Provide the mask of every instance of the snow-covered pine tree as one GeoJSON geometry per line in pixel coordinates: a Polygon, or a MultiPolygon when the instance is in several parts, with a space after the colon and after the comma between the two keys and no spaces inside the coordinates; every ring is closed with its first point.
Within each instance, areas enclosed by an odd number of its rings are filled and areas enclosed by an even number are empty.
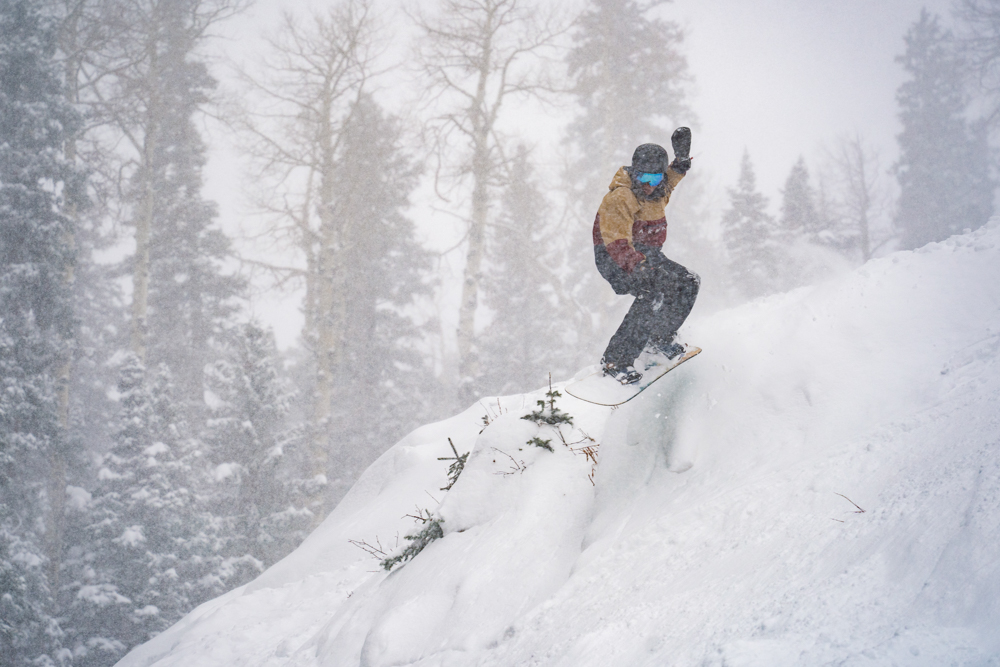
{"type": "Polygon", "coordinates": [[[752,298],[770,293],[780,288],[778,276],[782,240],[776,221],[766,212],[767,198],[756,190],[756,180],[748,152],[745,152],[741,164],[741,171],[737,186],[729,190],[730,207],[722,216],[723,239],[728,253],[731,280],[735,293],[744,298],[752,298]]]}
{"type": "Polygon", "coordinates": [[[214,363],[207,374],[208,386],[219,402],[212,410],[208,440],[211,446],[212,461],[220,481],[212,502],[214,513],[228,524],[228,539],[223,551],[230,557],[251,556],[267,567],[286,555],[305,538],[313,515],[305,508],[309,484],[303,475],[308,469],[301,452],[302,432],[288,425],[288,414],[296,392],[278,375],[279,360],[272,333],[251,322],[232,329],[226,336],[226,356],[214,363]]]}
{"type": "Polygon", "coordinates": [[[66,103],[55,57],[55,27],[43,17],[37,4],[28,0],[0,0],[0,167],[0,620],[0,656],[5,664],[16,665],[59,660],[61,633],[44,567],[46,562],[45,538],[49,520],[46,483],[51,459],[66,448],[65,432],[60,425],[57,392],[59,370],[68,356],[73,333],[71,290],[67,276],[73,260],[71,220],[58,211],[65,202],[80,198],[82,176],[63,152],[64,145],[81,124],[78,114],[66,103]]]}
{"type": "MultiPolygon", "coordinates": [[[[785,291],[806,283],[821,269],[816,264],[823,252],[822,248],[833,241],[832,220],[826,219],[821,215],[817,193],[812,186],[804,158],[800,156],[788,175],[782,193],[782,202],[777,237],[780,241],[778,281],[777,286],[785,291]]],[[[829,212],[826,206],[823,212],[829,212]]]]}
{"type": "MultiPolygon", "coordinates": [[[[648,141],[665,145],[675,125],[693,125],[693,115],[687,104],[687,85],[691,79],[683,49],[684,32],[677,22],[650,16],[670,0],[591,0],[576,20],[572,44],[565,61],[572,84],[571,92],[581,111],[569,126],[565,141],[571,156],[566,164],[571,231],[565,235],[571,289],[570,294],[579,305],[577,319],[572,325],[580,339],[573,347],[581,353],[576,363],[592,363],[623,314],[627,303],[616,296],[594,267],[591,227],[598,208],[617,169],[629,162],[635,147],[648,141]]],[[[669,219],[677,212],[673,205],[666,210],[669,219]]],[[[687,192],[688,203],[692,205],[694,192],[687,192]]],[[[688,212],[694,212],[697,207],[689,205],[688,212]]]]}
{"type": "Polygon", "coordinates": [[[782,201],[780,222],[782,234],[793,242],[804,240],[811,242],[818,242],[822,229],[822,223],[816,205],[816,193],[810,182],[809,174],[804,158],[800,157],[793,166],[782,190],[782,201]]]}
{"type": "MultiPolygon", "coordinates": [[[[125,180],[117,185],[125,194],[120,204],[136,230],[136,252],[129,262],[133,278],[131,344],[135,357],[122,370],[123,395],[121,424],[93,495],[89,525],[96,531],[81,552],[68,554],[73,573],[66,588],[75,647],[99,665],[166,627],[201,601],[224,591],[233,579],[244,580],[246,568],[257,571],[254,563],[229,557],[221,548],[231,539],[226,524],[212,516],[209,502],[213,489],[204,442],[204,367],[219,356],[215,341],[233,314],[242,285],[221,269],[229,253],[228,240],[214,224],[215,206],[201,197],[205,148],[194,123],[214,84],[196,51],[209,26],[232,11],[230,0],[137,0],[116,5],[118,11],[102,16],[119,34],[103,52],[89,53],[88,71],[103,72],[94,87],[84,90],[95,111],[95,118],[124,140],[118,154],[93,152],[98,159],[116,163],[125,180]],[[117,487],[134,478],[124,501],[117,487]],[[147,421],[129,414],[152,410],[147,421]],[[128,561],[135,556],[140,560],[132,570],[128,561]]],[[[91,334],[107,343],[114,332],[97,329],[99,318],[87,318],[91,334]]],[[[115,306],[85,301],[95,312],[115,306]]],[[[86,409],[74,415],[85,421],[86,409]]]]}
{"type": "Polygon", "coordinates": [[[779,242],[774,250],[777,270],[775,289],[788,290],[821,279],[845,264],[844,256],[852,254],[857,241],[857,231],[846,218],[835,211],[827,190],[823,187],[818,191],[813,188],[804,158],[800,157],[791,170],[782,191],[781,215],[775,239],[779,242]]]}
{"type": "Polygon", "coordinates": [[[552,218],[552,207],[541,190],[527,148],[521,144],[511,162],[508,182],[501,196],[499,214],[488,238],[488,261],[484,283],[484,302],[492,313],[491,322],[480,336],[479,345],[482,362],[482,374],[478,382],[479,395],[500,395],[531,390],[544,383],[547,372],[562,378],[572,373],[575,355],[572,349],[572,314],[564,312],[568,306],[558,274],[561,264],[555,237],[559,229],[545,223],[552,218]]]}
{"type": "Polygon", "coordinates": [[[88,576],[74,583],[74,607],[69,613],[77,643],[73,648],[87,664],[110,664],[126,651],[167,628],[197,604],[224,592],[236,581],[245,581],[248,571],[260,571],[253,559],[228,556],[223,548],[229,535],[210,511],[198,490],[207,487],[208,466],[199,442],[186,436],[188,429],[177,409],[171,373],[164,363],[150,376],[135,354],[128,353],[122,363],[118,388],[121,411],[112,449],[103,458],[99,473],[99,482],[90,505],[90,541],[80,547],[87,552],[79,557],[90,565],[88,576]]]}
{"type": "Polygon", "coordinates": [[[149,381],[146,369],[134,354],[128,354],[121,366],[118,388],[121,410],[112,450],[104,456],[92,505],[91,524],[92,542],[83,547],[90,550],[91,578],[76,582],[75,607],[71,616],[77,636],[88,641],[74,648],[91,664],[111,664],[131,647],[143,642],[165,628],[191,605],[177,584],[186,554],[181,539],[190,529],[191,510],[194,500],[189,489],[177,479],[181,435],[173,413],[169,370],[161,368],[154,388],[149,381]]]}
{"type": "Polygon", "coordinates": [[[991,154],[984,122],[970,123],[967,119],[969,103],[963,80],[963,63],[956,54],[952,34],[941,27],[937,16],[924,10],[905,36],[906,50],[897,59],[909,76],[896,92],[903,129],[898,136],[900,157],[894,168],[900,187],[900,196],[895,221],[904,248],[917,248],[929,242],[942,240],[967,228],[977,228],[986,222],[993,210],[994,183],[990,173],[991,154]]]}
{"type": "Polygon", "coordinates": [[[783,189],[781,210],[776,238],[780,239],[781,259],[777,262],[778,274],[777,286],[783,289],[789,289],[803,284],[805,279],[808,245],[819,242],[821,223],[817,210],[815,192],[810,182],[809,175],[804,158],[800,156],[788,175],[783,189]]]}

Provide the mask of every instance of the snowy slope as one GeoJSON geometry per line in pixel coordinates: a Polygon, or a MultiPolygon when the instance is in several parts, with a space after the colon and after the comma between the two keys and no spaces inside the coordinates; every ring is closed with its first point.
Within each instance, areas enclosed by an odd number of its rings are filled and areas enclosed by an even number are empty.
{"type": "Polygon", "coordinates": [[[896,253],[827,284],[794,291],[689,322],[685,337],[706,351],[621,410],[612,411],[562,397],[557,405],[576,419],[564,433],[572,449],[553,439],[554,453],[525,444],[540,428],[521,418],[545,392],[488,400],[449,420],[418,429],[379,459],[326,521],[299,549],[249,585],[206,604],[120,662],[122,666],[557,665],[713,665],[735,667],[798,665],[1000,665],[1000,223],[914,252],[896,253]],[[416,508],[439,511],[446,535],[389,575],[348,539],[390,546],[413,528],[416,508]],[[445,493],[449,436],[471,459],[457,484],[445,493]],[[597,470],[583,451],[588,436],[599,444],[597,470]]]}

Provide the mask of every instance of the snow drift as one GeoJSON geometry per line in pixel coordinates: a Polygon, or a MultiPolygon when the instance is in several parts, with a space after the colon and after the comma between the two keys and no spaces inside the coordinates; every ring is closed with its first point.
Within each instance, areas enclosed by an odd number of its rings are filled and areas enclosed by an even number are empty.
{"type": "Polygon", "coordinates": [[[575,418],[563,438],[522,418],[546,392],[481,401],[457,417],[416,430],[379,459],[303,546],[248,585],[204,605],[118,663],[123,666],[558,665],[1000,665],[1000,223],[975,232],[875,261],[841,278],[698,319],[697,310],[684,335],[705,351],[626,406],[614,411],[561,397],[556,405],[575,418]],[[389,574],[349,539],[393,549],[415,525],[405,514],[427,509],[443,518],[444,537],[389,574]],[[446,493],[449,439],[470,457],[461,478],[446,493]],[[552,439],[553,453],[526,443],[535,435],[552,439]]]}

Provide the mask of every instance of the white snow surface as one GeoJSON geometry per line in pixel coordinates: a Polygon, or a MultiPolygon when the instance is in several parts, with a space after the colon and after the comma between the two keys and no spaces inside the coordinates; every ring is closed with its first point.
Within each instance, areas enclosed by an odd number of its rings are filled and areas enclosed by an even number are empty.
{"type": "Polygon", "coordinates": [[[599,465],[561,443],[554,432],[521,419],[545,392],[483,400],[456,417],[417,429],[382,456],[302,546],[250,584],[203,605],[118,663],[124,667],[259,666],[583,666],[1000,665],[1000,223],[914,251],[896,253],[828,282],[689,321],[684,336],[705,351],[619,410],[598,407],[564,396],[556,404],[576,419],[563,433],[576,450],[596,440],[599,465]],[[443,518],[444,537],[389,574],[349,539],[390,547],[420,526],[403,515],[427,508],[443,518]],[[460,452],[472,451],[464,472],[451,491],[445,491],[449,436],[460,452]],[[535,434],[553,439],[554,453],[525,444],[535,434]]]}

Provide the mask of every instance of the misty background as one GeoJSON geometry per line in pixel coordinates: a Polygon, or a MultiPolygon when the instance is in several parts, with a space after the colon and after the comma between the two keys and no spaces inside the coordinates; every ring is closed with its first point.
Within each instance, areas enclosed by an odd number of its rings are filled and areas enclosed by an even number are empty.
{"type": "Polygon", "coordinates": [[[5,664],[109,665],[201,603],[246,582],[293,550],[338,502],[363,470],[409,430],[495,396],[531,390],[595,363],[630,303],[615,296],[594,269],[590,228],[613,174],[642,142],[665,144],[676,126],[692,127],[694,167],[671,198],[666,254],[703,276],[694,317],[827,278],[895,250],[916,248],[986,222],[993,212],[996,187],[996,45],[1000,39],[1000,2],[879,3],[693,2],[458,0],[401,5],[354,0],[303,3],[238,0],[0,0],[0,473],[0,643],[5,664]]]}

